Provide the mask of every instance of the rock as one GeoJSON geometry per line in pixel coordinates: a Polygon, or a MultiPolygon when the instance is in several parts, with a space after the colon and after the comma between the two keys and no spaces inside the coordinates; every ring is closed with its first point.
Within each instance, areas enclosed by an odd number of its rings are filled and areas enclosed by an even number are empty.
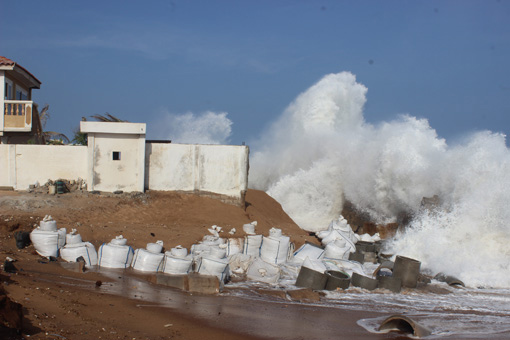
{"type": "Polygon", "coordinates": [[[16,241],[16,245],[18,249],[22,249],[28,246],[31,242],[30,237],[30,233],[28,232],[19,231],[13,234],[16,241]]]}
{"type": "Polygon", "coordinates": [[[17,272],[17,268],[14,265],[12,260],[5,260],[4,265],[4,271],[8,273],[15,273],[17,272]]]}

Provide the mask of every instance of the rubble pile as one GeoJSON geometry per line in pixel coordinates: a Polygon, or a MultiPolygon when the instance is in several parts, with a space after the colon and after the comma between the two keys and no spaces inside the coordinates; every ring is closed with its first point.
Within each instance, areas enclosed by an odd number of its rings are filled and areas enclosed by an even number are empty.
{"type": "Polygon", "coordinates": [[[54,194],[58,193],[59,187],[63,192],[60,193],[78,192],[76,191],[82,192],[87,190],[87,185],[86,180],[79,178],[75,180],[61,179],[54,180],[48,179],[46,183],[41,185],[37,182],[34,184],[29,186],[29,192],[49,194],[54,194]]]}

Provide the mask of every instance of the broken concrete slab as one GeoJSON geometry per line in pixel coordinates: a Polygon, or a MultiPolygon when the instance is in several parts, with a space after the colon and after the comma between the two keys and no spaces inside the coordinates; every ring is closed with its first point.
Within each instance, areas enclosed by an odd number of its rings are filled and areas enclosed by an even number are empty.
{"type": "Polygon", "coordinates": [[[156,274],[154,280],[156,284],[164,285],[170,287],[176,288],[187,291],[189,286],[188,280],[188,276],[186,275],[176,275],[160,274],[156,274]]]}
{"type": "Polygon", "coordinates": [[[60,262],[59,263],[64,269],[75,272],[79,272],[81,273],[85,272],[85,262],[80,262],[60,262]]]}
{"type": "Polygon", "coordinates": [[[214,276],[207,275],[203,275],[196,273],[189,273],[188,276],[188,291],[190,292],[206,294],[215,294],[221,291],[220,287],[220,283],[218,277],[214,276]]]}
{"type": "Polygon", "coordinates": [[[196,273],[191,273],[187,275],[179,275],[157,274],[150,279],[151,282],[195,293],[208,294],[218,294],[222,289],[222,285],[220,285],[219,279],[215,276],[203,275],[196,273]]]}

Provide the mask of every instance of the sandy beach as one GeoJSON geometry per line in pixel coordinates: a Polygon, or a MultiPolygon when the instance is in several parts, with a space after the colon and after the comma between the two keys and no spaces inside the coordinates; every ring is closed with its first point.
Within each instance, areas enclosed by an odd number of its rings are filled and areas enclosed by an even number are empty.
{"type": "MultiPolygon", "coordinates": [[[[49,213],[57,222],[59,227],[76,228],[85,240],[92,242],[96,247],[122,233],[134,248],[143,248],[149,242],[164,240],[166,249],[181,244],[186,247],[199,241],[213,224],[221,225],[227,231],[235,227],[238,231],[236,237],[244,236],[241,225],[258,220],[257,233],[267,234],[271,227],[278,227],[295,242],[297,248],[306,241],[318,244],[318,240],[303,231],[284,213],[279,204],[263,192],[250,190],[246,197],[247,205],[246,209],[222,203],[217,200],[187,194],[152,192],[141,195],[96,195],[77,193],[52,196],[43,194],[4,192],[0,193],[0,259],[13,258],[17,271],[13,273],[2,272],[2,286],[10,299],[23,306],[23,320],[21,333],[2,327],[4,339],[267,339],[398,339],[406,336],[393,333],[385,334],[371,333],[359,324],[360,320],[389,316],[387,311],[376,307],[369,294],[359,293],[365,300],[354,308],[329,304],[323,293],[307,292],[302,296],[292,298],[283,291],[262,286],[227,286],[220,295],[192,294],[171,288],[154,284],[150,274],[141,274],[130,270],[88,270],[83,273],[64,269],[59,263],[43,260],[35,251],[33,246],[17,250],[13,234],[17,231],[31,231],[36,223],[49,213]]],[[[506,338],[507,333],[491,334],[491,338],[506,338]]]]}

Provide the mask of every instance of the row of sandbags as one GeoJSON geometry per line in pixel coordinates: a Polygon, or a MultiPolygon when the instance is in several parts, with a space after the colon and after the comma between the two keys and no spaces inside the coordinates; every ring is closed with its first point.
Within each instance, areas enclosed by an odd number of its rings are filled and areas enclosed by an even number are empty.
{"type": "Polygon", "coordinates": [[[302,266],[306,259],[305,265],[313,270],[324,271],[332,268],[349,272],[363,273],[362,265],[347,260],[350,254],[354,252],[359,238],[342,217],[330,224],[328,230],[318,233],[318,237],[322,239],[323,248],[307,243],[295,252],[289,237],[282,234],[281,229],[272,228],[267,236],[255,234],[256,222],[244,225],[243,229],[248,235],[242,238],[220,238],[221,227],[214,226],[209,229],[211,235],[204,236],[201,242],[192,245],[189,255],[186,248],[179,246],[163,253],[163,242],[149,243],[146,249],[133,250],[127,243],[126,239],[120,236],[100,246],[97,253],[91,243],[82,241],[81,236],[74,231],[66,235],[66,228],[57,229],[56,221],[46,216],[38,227],[29,235],[38,253],[43,256],[61,256],[64,260],[72,262],[82,256],[88,266],[97,265],[108,268],[126,268],[131,267],[137,270],[148,272],[160,272],[177,275],[195,271],[202,274],[217,276],[221,281],[232,275],[246,275],[247,279],[276,284],[280,278],[282,267],[288,263],[294,266],[302,266]]]}
{"type": "Polygon", "coordinates": [[[254,234],[255,221],[242,227],[250,234],[243,238],[219,238],[220,227],[213,226],[213,235],[206,235],[201,242],[192,246],[190,255],[185,247],[178,246],[163,253],[163,242],[148,243],[147,248],[134,250],[121,235],[100,246],[97,252],[91,242],[84,242],[74,228],[68,235],[65,228],[57,229],[57,223],[50,216],[46,216],[30,234],[30,238],[36,250],[41,256],[50,257],[60,257],[69,262],[75,262],[79,257],[83,258],[87,266],[96,266],[111,268],[126,268],[131,267],[137,270],[148,272],[161,272],[178,275],[194,271],[202,274],[218,276],[219,280],[224,280],[233,273],[228,266],[231,262],[236,274],[240,273],[269,282],[276,282],[279,277],[280,269],[275,265],[286,262],[292,254],[293,247],[288,236],[283,236],[280,229],[272,228],[268,236],[254,234]]]}

